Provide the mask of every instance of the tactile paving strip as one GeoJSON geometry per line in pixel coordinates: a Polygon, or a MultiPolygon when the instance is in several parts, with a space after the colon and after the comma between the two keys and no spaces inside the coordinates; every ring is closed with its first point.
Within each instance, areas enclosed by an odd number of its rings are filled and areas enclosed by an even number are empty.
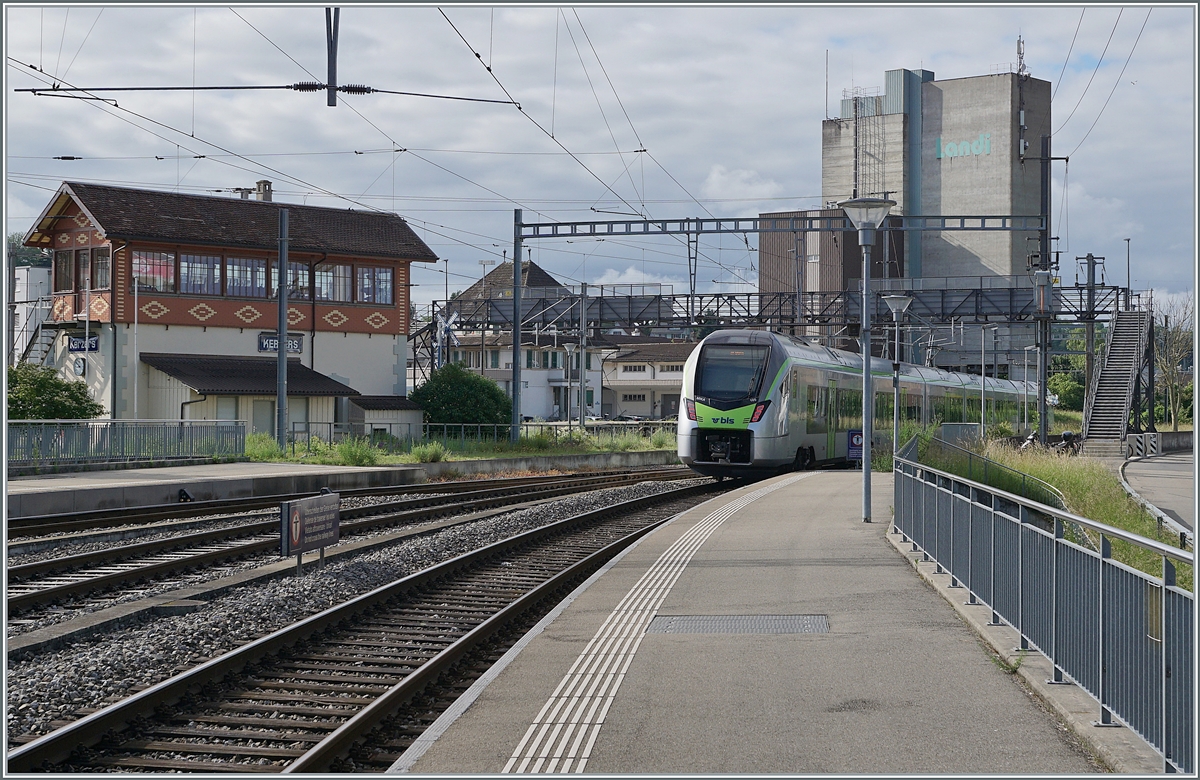
{"type": "Polygon", "coordinates": [[[661,615],[654,618],[647,629],[647,633],[672,634],[777,634],[828,633],[829,627],[827,615],[697,615],[665,616],[661,615]]]}

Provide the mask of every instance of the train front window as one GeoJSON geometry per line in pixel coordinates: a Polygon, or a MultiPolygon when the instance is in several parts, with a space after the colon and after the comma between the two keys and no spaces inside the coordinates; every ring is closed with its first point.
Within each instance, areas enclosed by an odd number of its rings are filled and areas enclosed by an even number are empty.
{"type": "Polygon", "coordinates": [[[756,397],[766,366],[769,348],[764,346],[714,344],[705,346],[701,357],[696,383],[696,395],[716,400],[731,401],[756,397]]]}

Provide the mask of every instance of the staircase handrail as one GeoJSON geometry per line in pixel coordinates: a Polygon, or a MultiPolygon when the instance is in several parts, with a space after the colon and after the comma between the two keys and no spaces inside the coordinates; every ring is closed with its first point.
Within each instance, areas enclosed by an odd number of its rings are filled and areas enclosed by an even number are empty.
{"type": "Polygon", "coordinates": [[[1114,314],[1107,332],[1101,355],[1094,361],[1092,374],[1088,388],[1090,392],[1086,394],[1082,430],[1083,440],[1087,439],[1090,432],[1090,420],[1099,384],[1099,380],[1109,353],[1116,327],[1117,318],[1119,315],[1119,311],[1114,314]]]}
{"type": "MultiPolygon", "coordinates": [[[[1132,405],[1134,390],[1137,379],[1141,374],[1144,360],[1146,355],[1153,316],[1152,302],[1148,311],[1138,311],[1139,320],[1138,345],[1136,355],[1135,370],[1130,373],[1126,389],[1126,394],[1124,406],[1125,410],[1125,425],[1126,429],[1122,434],[1122,440],[1124,440],[1128,431],[1128,425],[1129,415],[1132,405]]],[[[1153,406],[1153,399],[1149,402],[1153,406]]]]}
{"type": "MultiPolygon", "coordinates": [[[[27,317],[10,345],[9,365],[15,365],[19,362],[26,362],[35,345],[39,340],[43,324],[49,317],[27,317]],[[29,337],[25,344],[19,361],[13,359],[15,355],[18,341],[28,333],[29,337]],[[33,332],[29,333],[32,327],[33,332]]],[[[30,307],[31,311],[45,310],[49,312],[52,307],[52,296],[42,296],[30,302],[37,305],[30,307]]]]}

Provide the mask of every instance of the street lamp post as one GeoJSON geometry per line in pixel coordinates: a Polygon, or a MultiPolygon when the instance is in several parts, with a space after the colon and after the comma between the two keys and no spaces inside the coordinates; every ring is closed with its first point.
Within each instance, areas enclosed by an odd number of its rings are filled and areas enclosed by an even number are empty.
{"type": "MultiPolygon", "coordinates": [[[[481,266],[481,294],[486,295],[486,288],[485,281],[487,273],[487,267],[495,265],[496,261],[489,259],[482,259],[478,261],[481,266]]],[[[481,377],[485,376],[485,369],[486,347],[485,341],[486,335],[486,326],[481,327],[481,346],[480,373],[481,377]]]]}
{"type": "MultiPolygon", "coordinates": [[[[997,325],[985,325],[981,327],[981,419],[980,438],[981,444],[986,441],[986,341],[984,332],[988,330],[992,331],[994,341],[996,336],[997,325]]],[[[995,344],[993,344],[993,353],[995,350],[995,344]]]]}
{"type": "Polygon", "coordinates": [[[893,358],[893,457],[897,454],[899,449],[900,421],[899,409],[900,403],[900,388],[899,384],[900,364],[900,322],[901,318],[913,300],[910,296],[895,294],[882,296],[893,315],[895,330],[895,348],[893,358]]]}
{"type": "Polygon", "coordinates": [[[862,359],[863,387],[862,458],[863,477],[862,496],[863,503],[862,512],[863,522],[871,522],[871,449],[873,438],[874,395],[871,368],[871,335],[870,252],[875,239],[875,232],[896,202],[887,199],[871,198],[854,198],[838,203],[858,232],[859,243],[862,248],[862,296],[860,342],[860,352],[862,359]]]}

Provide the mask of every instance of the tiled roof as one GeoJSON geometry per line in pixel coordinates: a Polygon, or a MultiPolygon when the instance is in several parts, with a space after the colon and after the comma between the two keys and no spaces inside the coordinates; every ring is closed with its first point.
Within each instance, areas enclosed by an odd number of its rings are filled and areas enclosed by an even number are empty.
{"type": "MultiPolygon", "coordinates": [[[[457,297],[472,299],[505,297],[502,291],[507,291],[510,298],[513,285],[513,265],[511,261],[502,263],[482,279],[469,287],[457,297]]],[[[522,287],[539,288],[560,288],[564,294],[569,292],[561,283],[531,260],[522,263],[522,287]]]]}
{"type": "Polygon", "coordinates": [[[109,238],[228,246],[274,251],[278,250],[279,210],[286,207],[289,213],[289,250],[299,252],[326,252],[334,254],[436,262],[437,257],[404,220],[395,214],[201,195],[193,195],[65,181],[63,187],[70,192],[109,238]]]}
{"type": "Polygon", "coordinates": [[[693,342],[670,342],[672,343],[644,344],[622,350],[608,360],[611,363],[654,362],[665,361],[685,361],[698,344],[693,342]]]}
{"type": "MultiPolygon", "coordinates": [[[[275,395],[277,391],[277,359],[273,357],[237,357],[206,355],[185,355],[154,353],[140,353],[141,361],[176,379],[199,394],[228,395],[275,395]]],[[[346,385],[301,364],[299,358],[290,358],[288,362],[287,381],[288,396],[357,396],[358,392],[346,385]]]]}
{"type": "Polygon", "coordinates": [[[422,409],[418,404],[403,396],[374,396],[361,395],[351,398],[351,402],[363,410],[376,411],[407,410],[421,411],[422,409]]]}

